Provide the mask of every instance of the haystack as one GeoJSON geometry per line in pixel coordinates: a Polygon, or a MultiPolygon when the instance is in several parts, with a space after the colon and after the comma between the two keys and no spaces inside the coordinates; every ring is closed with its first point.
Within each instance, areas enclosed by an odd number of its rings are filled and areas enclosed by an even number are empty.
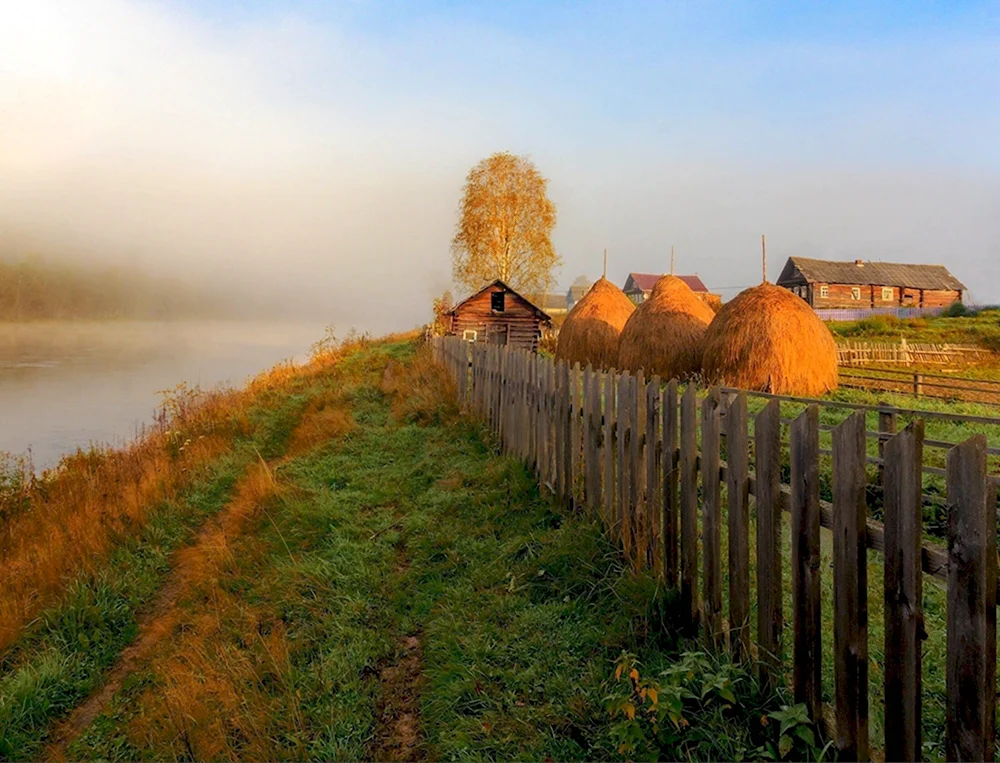
{"type": "Polygon", "coordinates": [[[663,379],[686,378],[700,371],[704,346],[703,340],[706,329],[715,316],[714,311],[692,291],[683,280],[667,274],[657,281],[648,299],[639,305],[626,324],[619,341],[618,365],[621,370],[637,371],[642,368],[647,376],[658,375],[663,379]]]}
{"type": "Polygon", "coordinates": [[[838,379],[836,346],[829,330],[803,299],[781,287],[765,283],[744,291],[723,306],[706,332],[703,371],[708,382],[773,393],[811,396],[820,395],[837,387],[838,379]]]}
{"type": "Polygon", "coordinates": [[[635,311],[635,306],[620,289],[602,276],[571,310],[559,332],[555,356],[557,360],[564,360],[570,363],[579,362],[583,368],[589,363],[595,367],[604,369],[616,366],[619,336],[628,318],[635,311]]]}

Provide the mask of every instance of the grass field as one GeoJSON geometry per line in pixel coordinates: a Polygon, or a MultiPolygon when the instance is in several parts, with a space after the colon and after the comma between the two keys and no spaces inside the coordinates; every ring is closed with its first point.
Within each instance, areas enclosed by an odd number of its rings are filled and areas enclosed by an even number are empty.
{"type": "Polygon", "coordinates": [[[967,315],[960,315],[953,317],[946,315],[924,318],[899,319],[892,316],[874,316],[856,321],[832,322],[827,323],[835,337],[879,341],[898,341],[904,337],[909,341],[935,344],[944,343],[977,345],[1000,354],[1000,308],[989,308],[967,315]]]}
{"type": "MultiPolygon", "coordinates": [[[[253,394],[224,402],[227,440],[172,490],[103,538],[106,554],[61,575],[36,613],[17,624],[0,654],[0,759],[221,760],[256,759],[647,759],[803,759],[823,755],[824,742],[790,705],[786,691],[764,696],[750,666],[739,666],[677,635],[667,594],[647,575],[630,573],[602,529],[540,496],[531,474],[515,460],[500,456],[483,427],[458,414],[449,382],[410,341],[361,342],[327,352],[305,369],[287,369],[253,394]]],[[[945,589],[929,579],[925,584],[925,756],[942,756],[945,589]]],[[[869,568],[872,737],[876,747],[881,739],[881,566],[873,551],[869,568]]],[[[961,439],[976,427],[941,423],[928,426],[928,438],[961,439]]],[[[0,566],[12,559],[11,530],[26,511],[23,505],[8,518],[0,566]]],[[[832,638],[825,637],[824,693],[831,696],[832,638]]],[[[823,574],[825,627],[830,629],[830,575],[823,574]]],[[[837,398],[868,402],[861,393],[841,391],[837,398]]],[[[782,416],[794,417],[803,406],[788,403],[782,416]]],[[[835,425],[843,416],[832,410],[822,420],[835,425]]],[[[824,531],[824,571],[831,561],[824,531]]],[[[930,515],[927,537],[938,536],[930,515]]],[[[156,447],[180,448],[170,438],[156,447]]]]}
{"type": "MultiPolygon", "coordinates": [[[[252,423],[238,440],[135,528],[117,533],[108,557],[70,576],[37,617],[23,625],[0,656],[0,759],[186,760],[415,758],[469,759],[756,758],[779,748],[782,693],[763,697],[752,672],[680,639],[672,627],[667,596],[650,577],[629,573],[601,529],[551,504],[519,463],[500,457],[481,426],[457,415],[448,383],[409,342],[359,344],[321,373],[305,372],[283,392],[252,401],[252,423]]],[[[806,724],[791,722],[780,749],[793,757],[814,756],[822,745],[806,724]]]]}

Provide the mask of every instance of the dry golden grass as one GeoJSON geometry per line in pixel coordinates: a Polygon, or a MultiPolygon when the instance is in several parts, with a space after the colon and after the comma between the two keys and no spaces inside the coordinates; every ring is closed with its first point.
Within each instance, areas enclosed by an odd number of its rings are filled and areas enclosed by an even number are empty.
{"type": "Polygon", "coordinates": [[[619,336],[629,318],[635,310],[635,306],[621,290],[605,278],[600,278],[567,316],[560,330],[555,355],[556,360],[563,360],[572,363],[578,362],[583,366],[590,364],[595,368],[606,369],[617,365],[619,336]]]}
{"type": "Polygon", "coordinates": [[[685,379],[700,372],[705,330],[714,317],[714,312],[681,279],[667,275],[658,280],[649,298],[638,306],[625,325],[619,343],[618,368],[634,372],[643,369],[647,377],[658,375],[665,380],[674,378],[685,379]]]}
{"type": "Polygon", "coordinates": [[[196,544],[180,552],[169,586],[173,587],[171,604],[144,626],[137,642],[141,650],[135,660],[147,660],[150,671],[160,680],[136,698],[136,708],[127,731],[132,742],[139,748],[170,750],[176,758],[200,760],[270,760],[289,757],[290,749],[278,740],[292,738],[305,727],[290,675],[289,647],[280,618],[260,605],[250,605],[243,596],[218,582],[225,578],[253,577],[268,548],[256,536],[243,534],[260,515],[274,509],[287,489],[276,476],[287,457],[272,468],[260,461],[241,482],[234,498],[209,532],[204,532],[196,544]]]}
{"type": "Polygon", "coordinates": [[[836,347],[831,333],[806,302],[786,289],[766,283],[744,291],[723,306],[706,332],[703,365],[704,376],[711,383],[781,394],[820,396],[837,387],[838,379],[836,347]]]}
{"type": "MultiPolygon", "coordinates": [[[[252,430],[248,413],[261,394],[292,388],[322,374],[328,374],[345,353],[368,341],[364,338],[320,348],[304,365],[282,364],[257,376],[242,390],[203,392],[181,385],[168,396],[158,423],[127,447],[96,449],[65,457],[57,468],[37,478],[26,474],[15,490],[5,491],[0,500],[0,651],[10,645],[29,621],[58,598],[67,583],[81,572],[96,569],[123,538],[135,535],[146,523],[150,512],[164,500],[169,500],[232,447],[233,439],[252,430]]],[[[309,430],[297,434],[299,447],[320,440],[325,432],[339,432],[350,425],[342,409],[317,409],[309,421],[309,430]]]]}
{"type": "Polygon", "coordinates": [[[435,423],[440,424],[452,421],[460,414],[456,403],[457,395],[453,380],[443,367],[435,363],[428,347],[423,347],[417,353],[413,360],[403,365],[390,362],[383,373],[381,385],[382,391],[391,397],[391,411],[396,422],[422,424],[435,423]]]}

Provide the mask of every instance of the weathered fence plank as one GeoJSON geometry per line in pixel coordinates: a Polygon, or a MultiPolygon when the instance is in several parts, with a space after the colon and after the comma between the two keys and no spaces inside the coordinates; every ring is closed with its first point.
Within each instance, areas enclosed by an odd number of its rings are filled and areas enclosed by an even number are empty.
{"type": "Polygon", "coordinates": [[[782,597],[782,518],[780,482],[781,460],[780,402],[772,399],[755,418],[755,502],[757,525],[757,586],[758,620],[757,635],[761,680],[767,690],[772,690],[779,685],[780,649],[783,626],[782,597]]]}
{"type": "Polygon", "coordinates": [[[884,573],[884,711],[885,761],[918,761],[922,755],[921,706],[921,641],[924,636],[924,626],[921,558],[922,520],[921,507],[922,479],[921,473],[924,428],[922,421],[916,421],[884,444],[886,465],[883,486],[885,540],[884,573]]]}
{"type": "Polygon", "coordinates": [[[792,598],[794,633],[793,658],[794,662],[793,679],[795,701],[806,705],[811,718],[815,721],[821,718],[821,653],[820,584],[819,442],[818,406],[812,404],[792,423],[790,440],[791,468],[791,514],[792,598]]]}
{"type": "Polygon", "coordinates": [[[617,531],[617,515],[616,502],[617,490],[614,466],[616,450],[615,434],[617,399],[617,375],[612,369],[605,374],[604,407],[604,429],[603,433],[604,451],[603,501],[605,526],[609,528],[614,538],[617,531]]]}
{"type": "Polygon", "coordinates": [[[617,454],[618,495],[617,500],[619,514],[616,518],[619,529],[620,538],[626,557],[630,559],[631,551],[630,519],[631,511],[629,485],[628,457],[630,453],[631,421],[631,410],[629,394],[631,385],[631,375],[625,371],[620,377],[618,383],[617,428],[618,437],[617,454]]]}
{"type": "Polygon", "coordinates": [[[677,584],[679,558],[678,553],[678,509],[679,505],[678,488],[679,479],[677,453],[679,430],[677,380],[673,378],[663,391],[661,404],[662,422],[662,453],[661,457],[663,490],[663,563],[664,581],[669,588],[674,588],[677,584]]]}
{"type": "Polygon", "coordinates": [[[865,414],[859,412],[851,415],[833,431],[833,550],[834,664],[836,731],[835,744],[847,760],[868,760],[868,654],[866,504],[865,496],[866,476],[865,414]]]}
{"type": "Polygon", "coordinates": [[[643,502],[642,487],[644,471],[642,467],[643,459],[644,421],[642,413],[645,387],[643,371],[640,369],[631,381],[629,395],[631,436],[628,466],[629,472],[630,534],[632,538],[632,560],[636,569],[644,569],[645,529],[645,512],[643,502]]]}
{"type": "Polygon", "coordinates": [[[986,437],[978,434],[947,452],[949,580],[947,639],[947,699],[946,754],[948,760],[994,760],[996,672],[996,580],[997,572],[995,490],[986,488],[986,437]]]}
{"type": "Polygon", "coordinates": [[[689,382],[681,401],[681,413],[679,471],[681,504],[680,509],[680,578],[680,609],[684,624],[691,633],[695,630],[699,621],[700,603],[698,589],[698,531],[697,508],[697,391],[694,383],[689,382]]]}
{"type": "Polygon", "coordinates": [[[742,391],[729,401],[725,418],[727,466],[728,522],[729,609],[730,644],[737,659],[742,660],[750,656],[751,635],[749,630],[750,600],[749,529],[749,501],[747,397],[742,391]]]}
{"type": "Polygon", "coordinates": [[[720,400],[718,390],[713,388],[704,399],[702,405],[702,518],[703,581],[704,588],[703,610],[706,641],[712,646],[721,646],[725,638],[722,622],[721,524],[721,487],[719,478],[720,456],[720,400]]]}
{"type": "Polygon", "coordinates": [[[646,473],[645,477],[646,555],[656,577],[662,578],[663,563],[662,548],[662,491],[660,479],[662,472],[660,467],[661,447],[659,426],[660,420],[660,380],[658,376],[654,376],[645,388],[645,436],[646,440],[645,451],[646,473]]]}

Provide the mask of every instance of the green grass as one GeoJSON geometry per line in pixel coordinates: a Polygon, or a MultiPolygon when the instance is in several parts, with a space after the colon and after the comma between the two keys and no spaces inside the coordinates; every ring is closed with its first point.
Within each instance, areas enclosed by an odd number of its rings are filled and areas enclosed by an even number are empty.
{"type": "MultiPolygon", "coordinates": [[[[670,759],[737,759],[755,755],[776,729],[762,725],[759,718],[779,706],[783,696],[762,696],[751,672],[730,665],[725,658],[691,657],[725,679],[735,702],[710,692],[682,700],[685,723],[654,732],[611,715],[607,702],[622,691],[613,671],[622,652],[634,654],[643,676],[659,676],[695,645],[676,638],[667,597],[650,576],[631,573],[599,527],[559,508],[539,493],[531,473],[513,459],[497,457],[489,437],[475,422],[455,418],[451,403],[394,417],[391,397],[373,383],[389,358],[406,362],[409,348],[377,346],[350,359],[349,368],[363,377],[349,392],[356,430],[283,466],[279,473],[287,488],[245,537],[235,540],[233,562],[217,578],[215,591],[238,592],[236,610],[213,602],[211,586],[185,602],[178,652],[189,649],[181,639],[213,610],[223,621],[209,651],[221,659],[238,655],[257,668],[233,679],[245,716],[257,719],[252,735],[193,712],[166,736],[151,731],[150,709],[176,678],[155,661],[139,670],[69,752],[73,758],[160,759],[217,756],[329,759],[364,759],[378,733],[379,671],[395,659],[399,638],[418,633],[424,649],[419,704],[422,742],[430,759],[620,759],[619,745],[627,733],[645,733],[644,749],[670,759]],[[251,609],[258,629],[281,628],[289,649],[287,666],[272,669],[258,646],[236,624],[251,609]]],[[[689,688],[701,684],[694,675],[682,679],[689,688]]]]}
{"type": "Polygon", "coordinates": [[[1000,353],[1000,308],[991,308],[982,310],[970,315],[951,317],[945,315],[923,318],[900,319],[893,316],[874,316],[856,321],[831,322],[827,324],[836,337],[882,341],[898,341],[904,337],[909,341],[923,343],[973,344],[1000,353]]]}
{"type": "Polygon", "coordinates": [[[224,506],[237,479],[258,453],[274,454],[282,450],[304,404],[305,395],[273,398],[249,413],[255,425],[253,436],[237,442],[233,451],[208,469],[207,473],[174,499],[154,507],[150,520],[136,535],[123,536],[106,562],[71,581],[59,603],[43,612],[10,649],[0,655],[0,759],[24,759],[38,755],[54,720],[63,716],[100,684],[104,673],[136,635],[138,615],[156,593],[170,569],[171,553],[191,540],[199,524],[224,506]]]}

